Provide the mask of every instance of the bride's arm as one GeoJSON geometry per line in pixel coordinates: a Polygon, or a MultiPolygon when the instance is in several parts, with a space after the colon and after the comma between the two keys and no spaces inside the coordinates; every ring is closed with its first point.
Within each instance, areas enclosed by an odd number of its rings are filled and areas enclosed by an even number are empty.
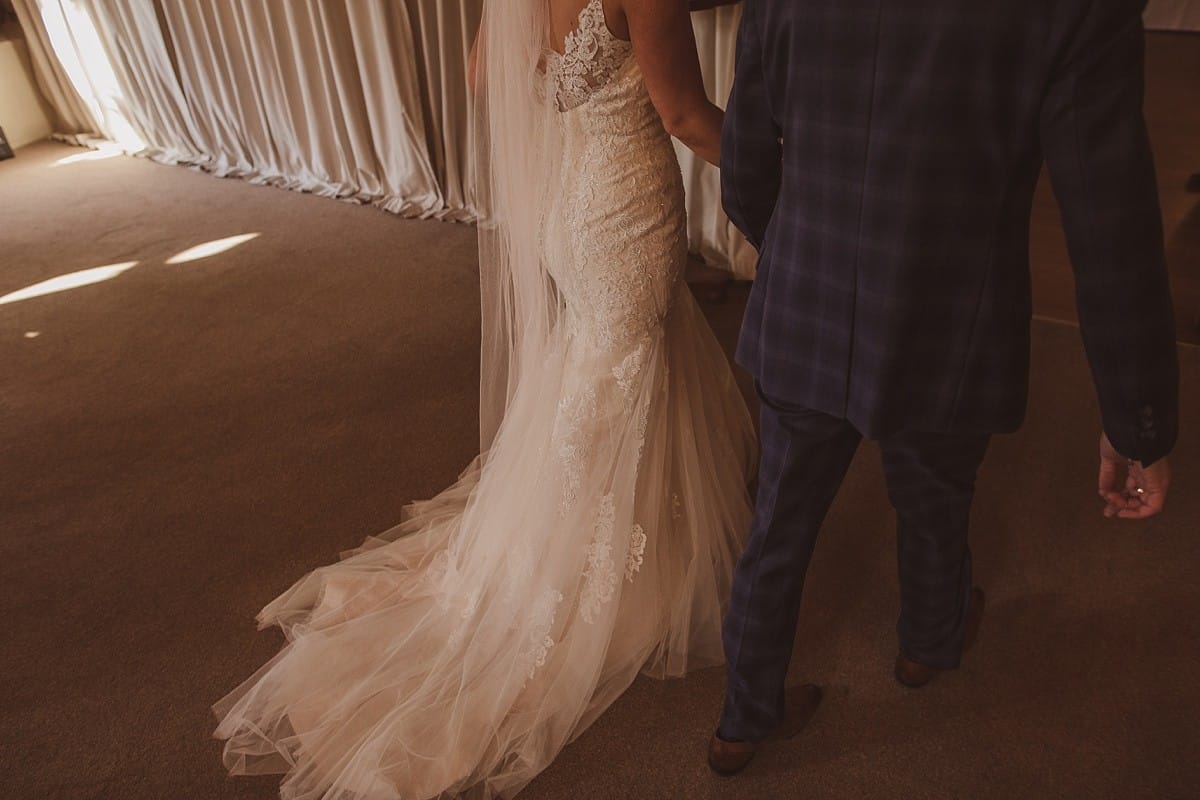
{"type": "Polygon", "coordinates": [[[694,36],[690,21],[688,0],[625,0],[623,7],[631,40],[651,98],[668,132],[711,164],[719,165],[721,128],[724,112],[709,101],[704,88],[694,36]]]}

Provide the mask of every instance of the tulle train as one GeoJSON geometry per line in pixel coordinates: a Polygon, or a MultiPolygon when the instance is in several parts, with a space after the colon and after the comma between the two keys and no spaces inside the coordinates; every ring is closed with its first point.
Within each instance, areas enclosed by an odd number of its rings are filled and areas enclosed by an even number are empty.
{"type": "Polygon", "coordinates": [[[215,706],[227,769],[234,773],[286,773],[280,794],[288,800],[370,800],[511,795],[520,790],[627,688],[641,670],[659,678],[722,662],[719,621],[749,508],[745,484],[753,453],[751,424],[720,349],[683,286],[663,326],[616,355],[567,336],[547,353],[545,368],[519,386],[494,444],[445,493],[406,508],[403,523],[304,578],[260,612],[261,626],[280,625],[289,642],[270,662],[215,706]]]}

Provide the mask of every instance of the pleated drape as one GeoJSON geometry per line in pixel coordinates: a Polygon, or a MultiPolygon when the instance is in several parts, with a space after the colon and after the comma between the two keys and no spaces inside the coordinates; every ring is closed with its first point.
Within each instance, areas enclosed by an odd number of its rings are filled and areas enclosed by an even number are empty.
{"type": "Polygon", "coordinates": [[[402,5],[388,0],[159,0],[162,18],[172,40],[177,78],[196,124],[197,149],[213,172],[325,195],[369,202],[408,216],[441,216],[461,213],[462,209],[447,207],[427,155],[420,87],[417,83],[412,32],[402,5]]]}
{"type": "Polygon", "coordinates": [[[37,4],[31,0],[13,0],[13,6],[26,37],[28,50],[39,89],[50,105],[53,113],[55,130],[60,135],[74,135],[98,132],[98,124],[55,55],[46,26],[37,20],[37,4]]]}
{"type": "MultiPolygon", "coordinates": [[[[15,0],[41,88],[56,111],[58,130],[83,143],[93,137],[111,140],[156,160],[198,166],[218,174],[374,204],[403,215],[471,220],[475,216],[457,166],[466,161],[469,141],[449,152],[456,168],[441,171],[458,180],[444,196],[431,156],[424,108],[445,106],[447,92],[465,106],[465,49],[457,47],[459,87],[421,87],[409,5],[395,0],[15,0]]],[[[476,25],[482,0],[463,5],[476,25]]]]}
{"type": "MultiPolygon", "coordinates": [[[[690,249],[711,266],[729,269],[737,278],[753,279],[758,254],[730,221],[722,209],[719,171],[678,143],[676,148],[684,178],[686,192],[690,249]]],[[[723,106],[732,88],[737,30],[741,14],[740,5],[692,14],[693,23],[708,96],[723,106]]]]}
{"type": "MultiPolygon", "coordinates": [[[[104,138],[159,161],[195,166],[222,175],[376,205],[400,215],[472,221],[477,214],[470,170],[473,135],[466,79],[466,61],[482,12],[483,0],[14,0],[41,88],[57,114],[56,130],[81,144],[104,138]]],[[[712,265],[731,268],[740,277],[753,276],[754,253],[720,210],[719,173],[679,147],[688,195],[691,248],[712,265]]],[[[725,8],[693,15],[709,94],[722,105],[731,86],[737,8],[725,8]]]]}
{"type": "Polygon", "coordinates": [[[124,142],[129,149],[139,149],[142,143],[123,120],[118,119],[119,111],[116,95],[119,91],[107,60],[94,57],[103,50],[87,11],[69,0],[13,0],[13,5],[25,36],[37,84],[54,111],[57,136],[82,144],[99,139],[124,142]]]}
{"type": "Polygon", "coordinates": [[[195,136],[195,122],[179,84],[152,0],[126,0],[122,2],[91,2],[87,7],[119,89],[117,107],[147,148],[146,155],[167,163],[205,163],[205,153],[195,136]]]}
{"type": "Polygon", "coordinates": [[[474,210],[476,206],[471,189],[471,153],[473,142],[469,96],[466,90],[466,66],[472,42],[482,14],[482,3],[477,0],[408,0],[405,5],[414,34],[416,68],[422,91],[422,107],[426,121],[426,138],[432,165],[448,206],[474,210]]]}

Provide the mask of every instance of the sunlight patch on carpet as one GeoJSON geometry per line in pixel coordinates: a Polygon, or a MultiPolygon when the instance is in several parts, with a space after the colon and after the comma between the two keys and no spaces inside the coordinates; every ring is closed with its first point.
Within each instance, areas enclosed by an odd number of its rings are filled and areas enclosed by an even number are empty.
{"type": "Polygon", "coordinates": [[[228,251],[260,236],[262,233],[250,233],[211,241],[185,250],[171,257],[165,262],[172,265],[186,263],[214,256],[228,251]]]}
{"type": "Polygon", "coordinates": [[[106,281],[116,277],[137,265],[138,261],[132,261],[92,268],[63,275],[32,285],[0,297],[0,305],[8,304],[73,289],[106,281]]]}
{"type": "Polygon", "coordinates": [[[49,165],[52,168],[85,162],[104,160],[114,158],[122,155],[126,152],[118,145],[100,145],[97,149],[62,158],[49,165]]]}

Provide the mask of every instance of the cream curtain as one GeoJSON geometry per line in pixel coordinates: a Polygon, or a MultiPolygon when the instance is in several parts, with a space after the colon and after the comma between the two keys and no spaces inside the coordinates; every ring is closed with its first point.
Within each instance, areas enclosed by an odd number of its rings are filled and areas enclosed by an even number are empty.
{"type": "MultiPolygon", "coordinates": [[[[58,114],[58,131],[83,141],[97,136],[159,161],[192,165],[222,175],[373,204],[402,215],[470,221],[477,215],[470,171],[473,141],[466,78],[467,58],[484,0],[14,0],[41,87],[58,114]]],[[[731,269],[742,278],[753,276],[754,252],[720,212],[719,173],[679,147],[688,195],[691,248],[712,265],[731,269]]],[[[725,8],[693,15],[709,94],[722,105],[731,85],[737,8],[725,8]]]]}
{"type": "Polygon", "coordinates": [[[466,83],[466,66],[472,42],[482,16],[483,0],[410,0],[405,3],[415,46],[416,79],[422,88],[422,111],[426,122],[425,139],[436,182],[442,191],[448,212],[443,216],[459,219],[475,212],[476,201],[471,192],[471,173],[473,135],[466,83]],[[464,209],[468,214],[456,213],[453,209],[464,209]]]}
{"type": "MultiPolygon", "coordinates": [[[[721,207],[720,172],[677,143],[676,149],[683,172],[687,199],[690,249],[709,265],[729,270],[738,278],[753,279],[757,258],[756,252],[728,219],[721,207]]],[[[694,26],[708,96],[723,107],[733,83],[736,32],[741,13],[739,5],[692,14],[694,26]]]]}
{"type": "MultiPolygon", "coordinates": [[[[185,98],[178,84],[153,3],[149,0],[129,2],[91,3],[87,7],[92,28],[114,77],[114,105],[144,146],[146,155],[167,163],[201,163],[205,160],[194,136],[195,125],[185,98]]],[[[69,1],[55,0],[55,5],[70,5],[69,1]]]]}
{"type": "Polygon", "coordinates": [[[123,117],[120,107],[120,91],[111,67],[103,56],[104,49],[87,11],[70,0],[13,0],[13,6],[25,35],[37,83],[55,114],[56,135],[81,144],[96,140],[123,141],[129,150],[140,150],[143,143],[123,117]]]}
{"type": "Polygon", "coordinates": [[[98,130],[98,125],[90,110],[76,90],[65,70],[57,59],[45,25],[35,20],[36,4],[26,0],[12,0],[12,6],[17,15],[26,39],[31,62],[34,67],[34,76],[40,90],[50,105],[54,116],[53,122],[57,135],[75,135],[87,132],[94,133],[98,130]]]}
{"type": "Polygon", "coordinates": [[[420,87],[416,78],[413,35],[404,6],[387,0],[158,0],[175,56],[177,80],[195,123],[194,131],[172,128],[162,135],[194,150],[201,163],[215,172],[329,196],[355,199],[410,216],[436,216],[447,212],[426,152],[420,87]]]}
{"type": "MultiPolygon", "coordinates": [[[[411,20],[428,18],[437,0],[15,0],[19,17],[28,38],[41,86],[58,113],[61,132],[101,137],[158,160],[200,166],[212,172],[329,196],[373,203],[398,214],[470,220],[474,214],[460,166],[470,141],[442,149],[450,163],[441,169],[450,191],[444,194],[427,139],[426,108],[439,109],[447,104],[440,86],[421,86],[416,55],[466,62],[466,50],[437,40],[418,48],[411,20]]],[[[443,35],[455,17],[439,10],[442,25],[429,27],[430,35],[443,35]]],[[[455,93],[467,119],[465,84],[455,93]]],[[[460,19],[467,20],[478,1],[464,4],[460,19]]]]}

